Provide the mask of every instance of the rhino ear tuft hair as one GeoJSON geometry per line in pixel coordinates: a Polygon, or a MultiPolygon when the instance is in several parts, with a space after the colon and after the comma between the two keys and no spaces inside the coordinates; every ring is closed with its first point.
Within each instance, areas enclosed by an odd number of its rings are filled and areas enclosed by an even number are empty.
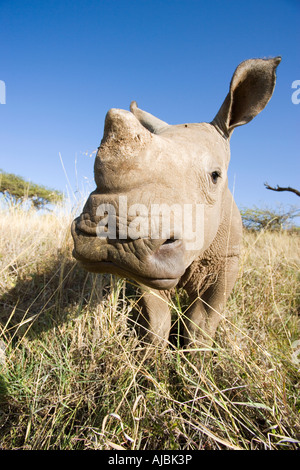
{"type": "Polygon", "coordinates": [[[276,69],[281,61],[281,56],[269,59],[250,59],[243,62],[236,68],[230,84],[230,89],[219,111],[211,123],[215,126],[220,133],[226,138],[230,137],[235,127],[248,123],[263,110],[271,98],[274,90],[276,79],[276,69]]]}
{"type": "Polygon", "coordinates": [[[130,105],[130,110],[142,125],[151,132],[155,134],[159,134],[162,130],[169,126],[167,123],[157,118],[149,113],[138,108],[136,101],[132,101],[130,105]]]}

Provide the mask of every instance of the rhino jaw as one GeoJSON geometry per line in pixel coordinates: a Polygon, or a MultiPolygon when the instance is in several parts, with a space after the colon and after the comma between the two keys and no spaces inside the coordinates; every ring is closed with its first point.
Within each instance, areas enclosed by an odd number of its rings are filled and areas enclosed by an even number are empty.
{"type": "MultiPolygon", "coordinates": [[[[90,272],[97,273],[104,273],[117,275],[121,277],[135,280],[139,283],[155,289],[162,290],[168,290],[174,288],[177,284],[181,276],[175,279],[171,278],[156,279],[154,278],[146,278],[134,273],[121,268],[112,262],[80,261],[81,266],[86,270],[90,272]]],[[[72,255],[76,258],[76,253],[72,255]]]]}

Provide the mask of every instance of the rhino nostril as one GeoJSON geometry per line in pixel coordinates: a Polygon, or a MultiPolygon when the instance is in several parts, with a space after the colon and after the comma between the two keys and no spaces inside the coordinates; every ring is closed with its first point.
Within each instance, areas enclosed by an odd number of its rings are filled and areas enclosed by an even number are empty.
{"type": "Polygon", "coordinates": [[[176,240],[171,238],[169,239],[167,239],[163,244],[163,245],[170,244],[176,242],[176,240]]]}
{"type": "Polygon", "coordinates": [[[162,244],[162,239],[160,246],[156,248],[151,257],[155,264],[160,269],[167,269],[170,273],[174,272],[178,272],[178,269],[182,271],[183,267],[184,244],[182,239],[168,238],[162,244]]]}
{"type": "Polygon", "coordinates": [[[172,248],[177,246],[181,245],[182,241],[180,239],[170,238],[166,240],[165,240],[163,244],[162,243],[161,248],[165,246],[168,247],[172,248]]]}

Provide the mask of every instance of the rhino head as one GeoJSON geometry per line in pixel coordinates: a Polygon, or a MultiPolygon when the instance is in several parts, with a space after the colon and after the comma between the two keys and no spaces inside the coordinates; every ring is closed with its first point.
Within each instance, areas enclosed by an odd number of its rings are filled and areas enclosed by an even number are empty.
{"type": "MultiPolygon", "coordinates": [[[[74,241],[74,256],[88,272],[107,272],[136,280],[140,284],[159,290],[171,289],[190,274],[191,268],[199,273],[199,280],[192,282],[198,293],[204,269],[203,260],[210,257],[221,258],[231,251],[238,257],[238,247],[241,235],[240,217],[228,188],[227,171],[230,158],[230,137],[235,127],[248,123],[265,107],[272,95],[276,80],[275,71],[281,59],[277,57],[270,59],[252,59],[241,63],[235,71],[230,84],[229,92],[216,116],[212,122],[171,125],[138,108],[135,102],[131,103],[130,110],[110,109],[106,115],[104,133],[95,161],[94,170],[96,188],[90,195],[81,214],[72,224],[72,233],[74,241]]],[[[219,269],[215,265],[214,274],[219,269]]]]}

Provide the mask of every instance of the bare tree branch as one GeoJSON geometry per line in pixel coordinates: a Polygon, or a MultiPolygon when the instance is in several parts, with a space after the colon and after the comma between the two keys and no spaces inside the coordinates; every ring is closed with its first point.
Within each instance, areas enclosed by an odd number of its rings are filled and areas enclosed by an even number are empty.
{"type": "Polygon", "coordinates": [[[265,187],[270,190],[282,192],[280,191],[289,191],[294,193],[298,196],[300,197],[300,191],[296,189],[289,187],[281,187],[277,185],[277,187],[275,188],[268,185],[268,183],[264,183],[265,187]]]}

